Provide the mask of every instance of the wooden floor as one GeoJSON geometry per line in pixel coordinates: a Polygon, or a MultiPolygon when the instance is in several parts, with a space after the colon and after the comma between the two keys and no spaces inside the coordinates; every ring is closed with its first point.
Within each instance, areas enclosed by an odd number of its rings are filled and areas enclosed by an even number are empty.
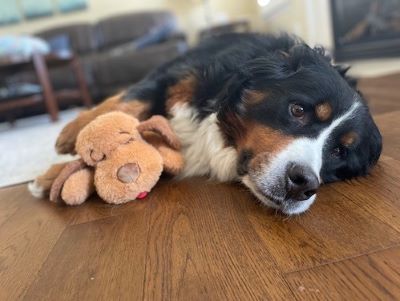
{"type": "Polygon", "coordinates": [[[108,206],[96,200],[75,208],[57,206],[46,201],[32,198],[24,185],[0,190],[0,300],[194,300],[400,300],[400,75],[373,80],[366,80],[361,83],[361,89],[371,100],[371,106],[384,137],[384,151],[380,162],[369,177],[346,183],[336,183],[322,188],[317,201],[310,211],[303,215],[289,218],[260,206],[244,188],[238,185],[213,183],[200,178],[176,183],[164,181],[144,200],[120,206],[108,206]]]}

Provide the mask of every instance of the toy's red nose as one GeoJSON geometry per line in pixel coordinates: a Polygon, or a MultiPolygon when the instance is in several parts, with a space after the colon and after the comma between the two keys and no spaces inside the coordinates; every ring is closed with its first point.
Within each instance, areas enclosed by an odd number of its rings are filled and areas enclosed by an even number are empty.
{"type": "Polygon", "coordinates": [[[143,192],[139,193],[139,195],[137,197],[137,199],[144,199],[148,194],[148,192],[143,192]]]}

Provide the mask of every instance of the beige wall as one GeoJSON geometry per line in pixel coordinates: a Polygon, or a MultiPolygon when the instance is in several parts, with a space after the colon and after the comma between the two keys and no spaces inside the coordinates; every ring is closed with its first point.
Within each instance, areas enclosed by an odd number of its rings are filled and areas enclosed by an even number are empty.
{"type": "MultiPolygon", "coordinates": [[[[235,19],[246,18],[250,20],[255,30],[272,32],[277,31],[286,31],[294,33],[300,36],[310,44],[321,44],[329,48],[333,48],[333,37],[331,27],[329,0],[271,0],[270,5],[263,9],[257,6],[257,0],[209,0],[213,23],[217,23],[235,19]],[[286,4],[284,8],[269,14],[274,4],[279,4],[278,2],[286,4]]],[[[80,21],[94,22],[99,19],[108,16],[126,12],[153,9],[168,9],[173,11],[177,14],[182,29],[189,34],[190,40],[194,41],[199,29],[203,28],[207,25],[202,0],[88,0],[89,6],[88,10],[66,14],[58,14],[52,17],[47,17],[31,21],[26,21],[12,26],[0,27],[0,34],[10,34],[33,33],[43,29],[80,21]]],[[[393,69],[400,70],[400,60],[380,60],[364,62],[355,62],[352,72],[356,75],[379,75],[393,69]]]]}
{"type": "MultiPolygon", "coordinates": [[[[264,17],[262,23],[265,29],[271,31],[284,31],[296,34],[304,39],[308,43],[312,45],[321,44],[328,48],[333,48],[333,37],[331,21],[329,0],[279,0],[280,3],[285,3],[276,8],[272,5],[267,6],[261,10],[264,17]]],[[[271,4],[273,2],[278,4],[278,0],[271,0],[271,4]]]]}
{"type": "MultiPolygon", "coordinates": [[[[82,21],[94,22],[99,19],[112,15],[134,11],[153,9],[168,9],[174,11],[178,16],[181,27],[190,34],[191,39],[193,40],[198,30],[205,27],[207,23],[204,12],[204,7],[201,0],[88,0],[89,8],[83,11],[79,11],[67,14],[59,14],[34,20],[24,21],[18,24],[4,27],[0,27],[0,34],[30,34],[48,28],[60,25],[82,21]]],[[[210,10],[212,14],[214,22],[219,22],[233,19],[244,18],[248,18],[254,21],[257,17],[259,12],[256,1],[248,0],[228,1],[230,0],[210,0],[210,10]]]]}
{"type": "MultiPolygon", "coordinates": [[[[40,18],[33,20],[26,21],[13,25],[4,27],[0,27],[0,34],[11,34],[32,33],[47,28],[79,21],[86,21],[93,22],[100,18],[110,15],[121,13],[133,10],[150,9],[162,7],[165,1],[161,0],[153,0],[149,1],[139,0],[88,0],[89,8],[86,10],[74,12],[66,14],[57,14],[53,16],[40,18]]],[[[0,8],[1,10],[1,3],[0,8]]]]}
{"type": "MultiPolygon", "coordinates": [[[[257,0],[209,0],[209,10],[211,14],[213,23],[219,23],[235,19],[245,18],[250,20],[254,29],[261,31],[288,31],[299,35],[312,45],[318,43],[331,47],[333,43],[330,23],[329,0],[271,0],[270,4],[262,10],[257,4],[257,0]],[[275,4],[285,3],[284,8],[277,11],[273,10],[275,4]],[[275,13],[267,14],[272,9],[275,13]],[[263,18],[263,13],[268,16],[263,18]]],[[[60,14],[50,17],[46,17],[35,20],[26,21],[12,26],[0,27],[0,34],[11,34],[32,33],[55,26],[82,21],[94,22],[99,19],[112,15],[134,11],[154,9],[169,9],[177,14],[182,29],[189,34],[190,40],[194,41],[198,31],[207,25],[203,0],[88,0],[89,8],[83,11],[74,12],[69,14],[60,14]]]]}

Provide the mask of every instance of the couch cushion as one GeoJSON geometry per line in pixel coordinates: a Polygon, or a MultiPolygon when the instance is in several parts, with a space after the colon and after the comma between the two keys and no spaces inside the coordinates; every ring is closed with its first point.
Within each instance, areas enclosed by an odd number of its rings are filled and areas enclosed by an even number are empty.
{"type": "Polygon", "coordinates": [[[97,33],[95,29],[91,24],[85,23],[78,23],[76,24],[59,27],[54,28],[36,33],[36,35],[46,40],[52,40],[58,37],[63,36],[67,36],[71,47],[74,52],[81,54],[91,52],[97,49],[98,44],[97,33]]]}
{"type": "Polygon", "coordinates": [[[114,55],[109,52],[105,52],[98,54],[89,56],[82,58],[83,63],[91,65],[93,69],[94,80],[99,89],[115,86],[128,86],[142,79],[150,70],[176,57],[180,54],[187,50],[187,44],[184,42],[179,42],[173,41],[148,47],[142,50],[136,51],[127,51],[120,55],[114,55]]]}
{"type": "Polygon", "coordinates": [[[50,50],[48,43],[42,39],[35,37],[20,35],[5,35],[0,37],[0,58],[9,58],[20,59],[24,60],[29,59],[32,55],[34,53],[48,54],[50,50]]]}
{"type": "MultiPolygon", "coordinates": [[[[176,31],[170,27],[171,28],[165,27],[160,27],[158,28],[154,28],[147,34],[134,40],[127,43],[121,44],[106,50],[112,55],[122,55],[123,53],[142,49],[159,43],[164,42],[170,39],[174,39],[176,35],[175,36],[176,31]]],[[[183,38],[182,41],[186,41],[183,38]]]]}
{"type": "Polygon", "coordinates": [[[158,31],[157,29],[164,31],[166,28],[172,31],[177,28],[177,24],[175,16],[171,13],[166,11],[152,11],[150,12],[146,12],[132,13],[110,17],[102,20],[97,23],[97,29],[99,38],[100,48],[110,48],[123,43],[132,42],[144,36],[158,31]]]}
{"type": "Polygon", "coordinates": [[[49,44],[51,51],[51,52],[62,53],[69,53],[72,49],[71,43],[67,34],[59,34],[61,35],[56,35],[47,39],[47,43],[49,44]]]}

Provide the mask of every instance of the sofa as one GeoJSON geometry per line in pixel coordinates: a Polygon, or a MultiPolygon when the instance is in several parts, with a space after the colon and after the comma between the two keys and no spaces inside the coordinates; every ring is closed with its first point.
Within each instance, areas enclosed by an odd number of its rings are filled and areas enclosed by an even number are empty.
{"type": "MultiPolygon", "coordinates": [[[[143,78],[150,70],[163,63],[174,58],[187,50],[186,36],[178,29],[176,18],[173,14],[167,11],[148,11],[123,14],[104,18],[93,24],[89,23],[78,23],[50,29],[38,32],[35,35],[47,41],[53,51],[58,52],[67,48],[73,51],[79,58],[87,79],[90,91],[94,99],[100,100],[121,90],[143,78]]],[[[76,85],[72,72],[66,67],[50,69],[50,76],[55,89],[65,89],[76,85]]],[[[33,83],[37,82],[33,73],[28,72],[21,74],[17,74],[14,80],[33,83]]]]}

